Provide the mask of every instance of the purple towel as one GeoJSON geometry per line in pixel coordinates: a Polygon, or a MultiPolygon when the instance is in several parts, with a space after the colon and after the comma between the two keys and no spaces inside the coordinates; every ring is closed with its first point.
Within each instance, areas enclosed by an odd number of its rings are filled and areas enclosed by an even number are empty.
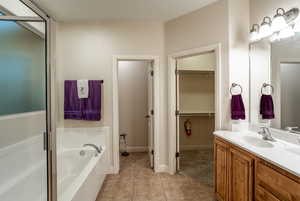
{"type": "Polygon", "coordinates": [[[245,120],[245,109],[242,97],[239,93],[239,95],[232,95],[231,104],[231,116],[232,120],[238,120],[240,119],[245,120]]]}
{"type": "Polygon", "coordinates": [[[100,121],[101,119],[101,89],[103,81],[97,80],[89,80],[89,97],[87,98],[80,99],[78,96],[77,85],[77,81],[75,80],[68,80],[66,81],[65,82],[65,91],[64,114],[64,118],[67,119],[83,120],[94,121],[100,121]]]}
{"type": "Polygon", "coordinates": [[[64,105],[64,118],[67,119],[75,119],[79,120],[82,119],[81,105],[81,101],[78,96],[77,87],[77,81],[73,80],[66,80],[65,83],[64,105]]]}
{"type": "Polygon", "coordinates": [[[85,99],[82,99],[82,113],[83,117],[82,118],[83,120],[94,121],[100,121],[101,119],[101,88],[103,81],[97,80],[89,80],[89,98],[85,99]]]}
{"type": "Polygon", "coordinates": [[[264,95],[264,93],[261,97],[260,106],[260,114],[262,115],[262,119],[273,119],[275,118],[274,111],[274,107],[273,100],[271,95],[264,95]]]}

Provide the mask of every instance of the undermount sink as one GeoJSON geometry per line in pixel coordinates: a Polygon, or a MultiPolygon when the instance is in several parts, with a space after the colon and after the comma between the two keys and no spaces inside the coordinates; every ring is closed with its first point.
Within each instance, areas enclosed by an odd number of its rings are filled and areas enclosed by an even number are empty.
{"type": "Polygon", "coordinates": [[[256,137],[250,136],[244,136],[243,139],[245,142],[253,146],[255,146],[261,148],[271,148],[275,146],[271,143],[262,139],[256,137]]]}

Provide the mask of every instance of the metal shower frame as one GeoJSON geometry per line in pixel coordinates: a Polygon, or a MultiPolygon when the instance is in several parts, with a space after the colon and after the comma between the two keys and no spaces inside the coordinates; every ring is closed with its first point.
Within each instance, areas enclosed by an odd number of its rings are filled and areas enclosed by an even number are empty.
{"type": "Polygon", "coordinates": [[[56,153],[56,139],[55,112],[53,99],[54,95],[54,88],[52,80],[54,79],[53,73],[54,71],[52,64],[51,44],[52,40],[51,33],[52,19],[41,9],[34,3],[30,0],[18,0],[21,2],[40,17],[16,16],[14,15],[4,8],[0,6],[0,10],[6,15],[0,17],[0,21],[13,21],[25,27],[26,28],[30,28],[24,22],[45,22],[45,42],[46,52],[45,56],[46,76],[46,119],[47,125],[46,129],[47,135],[46,134],[47,166],[47,201],[57,201],[57,194],[56,153]]]}

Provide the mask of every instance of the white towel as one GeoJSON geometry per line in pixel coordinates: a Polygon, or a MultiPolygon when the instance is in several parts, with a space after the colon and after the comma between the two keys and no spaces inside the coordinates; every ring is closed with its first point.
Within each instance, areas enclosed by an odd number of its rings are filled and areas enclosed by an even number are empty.
{"type": "Polygon", "coordinates": [[[88,98],[89,92],[88,80],[77,80],[77,89],[79,98],[88,98]]]}

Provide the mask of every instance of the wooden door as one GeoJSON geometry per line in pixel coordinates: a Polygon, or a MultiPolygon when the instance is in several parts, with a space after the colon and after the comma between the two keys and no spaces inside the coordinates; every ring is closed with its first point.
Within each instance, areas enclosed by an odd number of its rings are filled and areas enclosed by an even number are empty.
{"type": "Polygon", "coordinates": [[[250,156],[249,156],[245,153],[233,148],[230,148],[228,161],[229,177],[229,201],[252,201],[253,199],[253,169],[254,159],[250,156]]]}
{"type": "Polygon", "coordinates": [[[227,201],[228,193],[227,195],[228,189],[228,182],[227,178],[228,172],[227,163],[228,149],[228,145],[216,139],[215,142],[214,146],[215,168],[215,194],[218,201],[227,201]]]}

